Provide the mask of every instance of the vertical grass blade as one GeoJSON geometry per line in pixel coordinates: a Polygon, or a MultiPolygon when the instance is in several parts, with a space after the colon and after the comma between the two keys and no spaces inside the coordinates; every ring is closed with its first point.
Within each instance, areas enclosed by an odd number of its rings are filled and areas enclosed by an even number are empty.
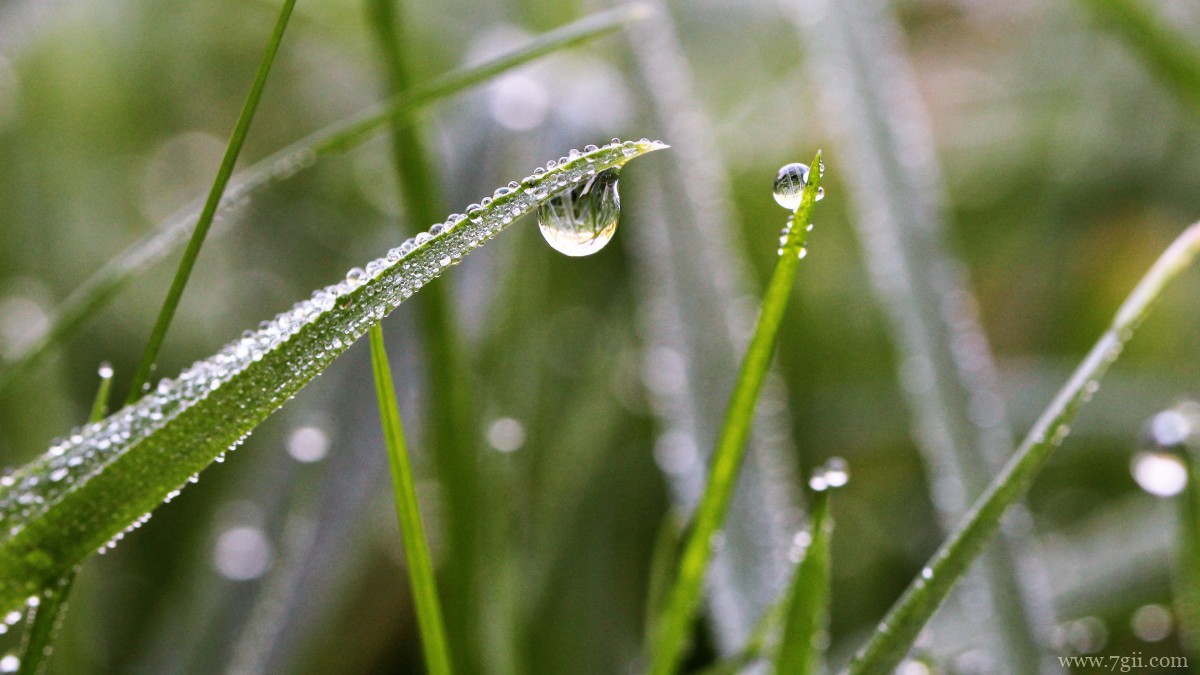
{"type": "MultiPolygon", "coordinates": [[[[21,643],[18,675],[38,675],[44,671],[67,607],[67,602],[77,571],[70,570],[53,586],[37,596],[37,603],[30,605],[26,619],[26,630],[21,643]]],[[[104,418],[108,407],[113,371],[106,362],[99,367],[100,382],[88,419],[89,423],[97,422],[104,418]]]]}
{"type": "Polygon", "coordinates": [[[1200,222],[1189,227],[1158,259],[1120,307],[1112,323],[1041,416],[1015,454],[955,530],[884,618],[872,637],[851,662],[849,672],[856,675],[890,673],[909,650],[919,632],[999,527],[1001,517],[1009,507],[1022,498],[1054,448],[1062,443],[1078,410],[1098,389],[1100,379],[1131,337],[1164,287],[1189,265],[1200,251],[1200,222]]]}
{"type": "Polygon", "coordinates": [[[772,359],[779,326],[794,283],[820,181],[821,152],[812,161],[812,170],[801,201],[793,214],[787,237],[765,293],[759,317],[732,394],[723,426],[714,451],[706,488],[693,518],[676,576],[654,631],[652,671],[655,675],[669,675],[675,671],[683,657],[701,594],[705,574],[732,496],[754,416],[754,409],[772,359]]]}
{"type": "MultiPolygon", "coordinates": [[[[634,185],[644,227],[630,228],[623,240],[640,282],[637,320],[646,339],[645,358],[658,361],[663,353],[677,358],[682,367],[679,387],[648,387],[662,430],[657,444],[685,460],[659,463],[669,487],[673,505],[685,519],[693,513],[703,494],[712,439],[716,438],[755,318],[744,310],[743,298],[759,293],[736,235],[740,230],[727,163],[715,138],[720,137],[704,107],[669,2],[657,1],[654,18],[627,31],[628,53],[648,107],[648,123],[679,140],[676,151],[650,176],[634,185]]],[[[796,449],[785,381],[774,367],[761,394],[746,454],[728,514],[723,546],[711,563],[704,596],[709,632],[717,653],[730,656],[747,644],[760,618],[785,590],[793,567],[788,558],[793,536],[801,524],[802,508],[795,466],[796,449]]]]}
{"type": "Polygon", "coordinates": [[[296,0],[283,0],[276,23],[247,98],[240,113],[216,176],[156,321],[141,362],[135,372],[126,401],[131,404],[141,397],[143,385],[147,383],[163,341],[179,303],[233,171],[258,106],[267,79],[294,7],[296,0]]]}
{"type": "Polygon", "coordinates": [[[1102,25],[1125,41],[1156,77],[1196,113],[1200,113],[1200,54],[1189,37],[1181,34],[1154,15],[1146,2],[1139,0],[1078,0],[1093,13],[1102,25]]]}
{"type": "Polygon", "coordinates": [[[384,345],[382,329],[377,323],[369,330],[373,372],[381,419],[396,497],[396,506],[428,673],[435,675],[448,675],[452,672],[450,659],[431,557],[419,511],[413,475],[410,465],[388,359],[384,345]]]}
{"type": "MultiPolygon", "coordinates": [[[[477,659],[474,640],[478,635],[478,572],[484,568],[475,564],[481,540],[479,526],[479,455],[481,434],[474,412],[472,374],[465,358],[451,299],[451,289],[446,281],[429,287],[417,302],[419,335],[428,359],[430,405],[437,413],[428,417],[428,444],[444,494],[449,546],[446,569],[448,580],[448,613],[457,629],[455,651],[464,667],[472,670],[477,659]]],[[[418,226],[436,221],[442,213],[439,185],[433,163],[429,157],[413,110],[398,110],[390,121],[392,155],[401,199],[410,223],[418,226]]],[[[389,93],[394,96],[410,88],[408,47],[403,38],[402,9],[395,0],[365,0],[369,21],[381,55],[389,93]]],[[[378,339],[372,334],[372,345],[378,339]]]]}
{"type": "Polygon", "coordinates": [[[827,487],[815,493],[810,505],[810,540],[803,557],[796,570],[793,582],[788,592],[787,617],[775,664],[775,672],[793,675],[811,675],[820,671],[822,650],[818,648],[819,633],[827,628],[830,592],[830,546],[833,524],[829,509],[830,491],[827,487]]]}
{"type": "MultiPolygon", "coordinates": [[[[334,123],[260,161],[232,178],[218,209],[218,215],[233,210],[257,192],[296,173],[322,157],[350,150],[369,140],[398,114],[413,111],[548,54],[587,43],[610,34],[645,15],[644,7],[631,5],[589,16],[535,38],[525,45],[476,66],[457,70],[432,79],[363,112],[334,123]]],[[[185,243],[202,210],[202,202],[183,208],[133,244],[92,275],[51,312],[49,326],[44,334],[14,355],[0,356],[0,391],[29,370],[50,349],[69,340],[135,277],[185,243]]],[[[219,226],[212,234],[220,234],[219,226]]]]}
{"type": "MultiPolygon", "coordinates": [[[[888,4],[877,0],[842,0],[808,16],[821,16],[820,21],[802,22],[810,72],[823,83],[820,100],[846,156],[842,164],[868,279],[896,349],[899,377],[911,417],[912,435],[922,458],[943,531],[948,534],[1012,453],[1014,443],[986,335],[973,309],[975,303],[963,265],[958,260],[945,229],[941,174],[932,132],[902,41],[899,23],[888,4]]],[[[977,644],[1004,670],[1015,672],[1058,672],[1058,668],[1044,646],[1054,624],[1047,586],[1025,543],[1005,533],[990,545],[980,569],[970,579],[989,608],[967,612],[976,622],[977,644]]],[[[789,4],[798,19],[808,9],[806,1],[789,4]]]]}

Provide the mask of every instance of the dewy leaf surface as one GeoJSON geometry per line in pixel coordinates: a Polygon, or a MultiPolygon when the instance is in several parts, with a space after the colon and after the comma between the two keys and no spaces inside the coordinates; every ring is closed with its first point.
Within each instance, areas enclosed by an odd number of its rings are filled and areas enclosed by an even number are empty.
{"type": "Polygon", "coordinates": [[[588,147],[585,153],[572,152],[567,160],[496,191],[493,196],[389,251],[387,256],[350,271],[343,281],[314,292],[312,296],[184,371],[176,380],[164,380],[144,398],[97,423],[81,427],[52,445],[45,455],[0,481],[0,608],[13,609],[95,551],[112,544],[124,532],[143,523],[156,506],[169,499],[202,469],[233,447],[370,328],[421,287],[513,222],[559,193],[578,186],[596,172],[623,165],[635,157],[668,146],[645,140],[588,147]]]}

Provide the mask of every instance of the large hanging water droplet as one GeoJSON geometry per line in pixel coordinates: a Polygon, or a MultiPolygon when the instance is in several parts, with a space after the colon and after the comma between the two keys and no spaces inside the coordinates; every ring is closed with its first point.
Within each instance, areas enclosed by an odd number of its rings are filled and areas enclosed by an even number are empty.
{"type": "Polygon", "coordinates": [[[547,243],[556,250],[568,256],[586,256],[601,250],[613,237],[618,223],[620,212],[620,203],[618,191],[618,169],[613,168],[599,173],[592,177],[580,187],[562,193],[540,207],[538,211],[539,228],[547,243]]]}
{"type": "MultiPolygon", "coordinates": [[[[801,201],[803,188],[807,184],[811,169],[807,165],[800,163],[791,163],[782,167],[777,174],[773,186],[773,195],[775,200],[780,206],[793,211],[798,207],[801,201]]],[[[815,201],[820,201],[824,196],[824,189],[819,187],[815,201]]],[[[823,162],[820,168],[823,176],[823,162]]]]}

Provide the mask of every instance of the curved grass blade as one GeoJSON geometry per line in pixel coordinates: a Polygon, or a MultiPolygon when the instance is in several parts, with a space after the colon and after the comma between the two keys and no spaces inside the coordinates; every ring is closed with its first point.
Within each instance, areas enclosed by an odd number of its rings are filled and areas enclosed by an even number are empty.
{"type": "Polygon", "coordinates": [[[653,628],[653,658],[651,670],[655,675],[672,675],[683,657],[701,593],[705,574],[732,496],[754,416],[757,400],[773,356],[776,336],[794,283],[820,181],[821,152],[813,159],[809,182],[804,188],[801,202],[794,211],[786,239],[765,293],[760,314],[735,384],[724,423],[714,451],[707,486],[695,513],[676,576],[657,624],[653,628]]]}
{"type": "Polygon", "coordinates": [[[179,303],[233,171],[258,106],[268,76],[279,48],[296,0],[283,0],[274,29],[250,90],[236,123],[217,173],[155,324],[141,362],[134,374],[126,402],[133,403],[143,394],[143,385],[147,382],[179,303]]]}
{"type": "MultiPolygon", "coordinates": [[[[245,204],[253,194],[314,164],[319,158],[347,151],[364,143],[385,127],[396,114],[412,111],[485,81],[497,75],[559,50],[581,45],[612,33],[645,16],[645,9],[640,5],[631,5],[589,16],[538,37],[524,46],[479,65],[452,72],[416,86],[405,93],[360,113],[330,125],[271,155],[233,177],[217,210],[215,221],[219,225],[224,215],[245,204]]],[[[98,270],[51,312],[49,326],[43,336],[15,354],[0,357],[0,391],[31,369],[49,349],[70,339],[136,276],[184,244],[203,207],[195,202],[180,210],[98,270]]]]}
{"type": "MultiPolygon", "coordinates": [[[[70,593],[77,572],[72,568],[57,583],[37,597],[37,603],[28,603],[30,607],[26,620],[27,628],[22,640],[18,675],[37,675],[44,672],[53,642],[59,629],[67,607],[66,601],[70,593]]],[[[99,367],[100,383],[88,419],[89,424],[103,419],[107,410],[113,375],[112,367],[105,363],[99,367]]]]}
{"type": "Polygon", "coordinates": [[[496,191],[492,197],[445,224],[438,224],[365,267],[352,269],[344,281],[318,291],[256,330],[225,346],[217,354],[188,368],[176,380],[163,380],[152,393],[97,423],[79,429],[52,445],[48,453],[0,481],[0,608],[13,608],[54,581],[95,550],[115,542],[126,528],[138,527],[160,503],[229,448],[235,448],[246,435],[401,302],[514,221],[565,190],[577,187],[598,171],[622,166],[639,155],[667,147],[660,142],[631,141],[570,153],[568,161],[496,191]]]}
{"type": "Polygon", "coordinates": [[[433,565],[419,510],[414,480],[407,452],[393,381],[380,325],[376,324],[369,329],[373,372],[384,435],[396,498],[396,507],[428,672],[434,675],[449,675],[452,671],[443,619],[435,581],[433,565]]]}
{"type": "Polygon", "coordinates": [[[1117,357],[1164,287],[1189,265],[1200,250],[1200,222],[1189,227],[1158,259],[1120,307],[1112,323],[1041,416],[1015,454],[981,497],[973,505],[967,516],[934,555],[928,565],[911,584],[881,622],[872,637],[851,662],[849,672],[853,674],[890,673],[907,653],[920,631],[997,530],[1004,512],[1024,495],[1048,457],[1069,433],[1069,426],[1081,405],[1090,399],[1099,386],[1099,380],[1117,357]]]}
{"type": "Polygon", "coordinates": [[[830,591],[830,546],[833,524],[829,509],[830,488],[816,491],[810,506],[810,540],[794,576],[793,583],[788,591],[787,617],[775,664],[775,672],[799,675],[819,672],[822,651],[818,648],[818,633],[827,627],[830,591]]]}

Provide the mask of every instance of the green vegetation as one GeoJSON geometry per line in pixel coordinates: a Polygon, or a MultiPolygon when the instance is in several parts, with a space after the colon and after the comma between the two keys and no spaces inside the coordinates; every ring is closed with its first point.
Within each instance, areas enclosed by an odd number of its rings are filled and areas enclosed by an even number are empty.
{"type": "Polygon", "coordinates": [[[1142,0],[1082,0],[1033,12],[1019,6],[784,2],[736,9],[656,0],[584,15],[577,3],[511,2],[157,3],[121,0],[94,5],[11,0],[0,2],[0,394],[0,496],[0,673],[343,673],[812,673],[1063,672],[1065,656],[1195,659],[1200,620],[1200,422],[1196,254],[1200,251],[1196,196],[1200,13],[1142,0]],[[661,141],[602,142],[633,130],[673,143],[670,152],[661,141]],[[110,388],[128,402],[110,411],[110,388]],[[112,372],[133,376],[127,393],[112,372]]]}

